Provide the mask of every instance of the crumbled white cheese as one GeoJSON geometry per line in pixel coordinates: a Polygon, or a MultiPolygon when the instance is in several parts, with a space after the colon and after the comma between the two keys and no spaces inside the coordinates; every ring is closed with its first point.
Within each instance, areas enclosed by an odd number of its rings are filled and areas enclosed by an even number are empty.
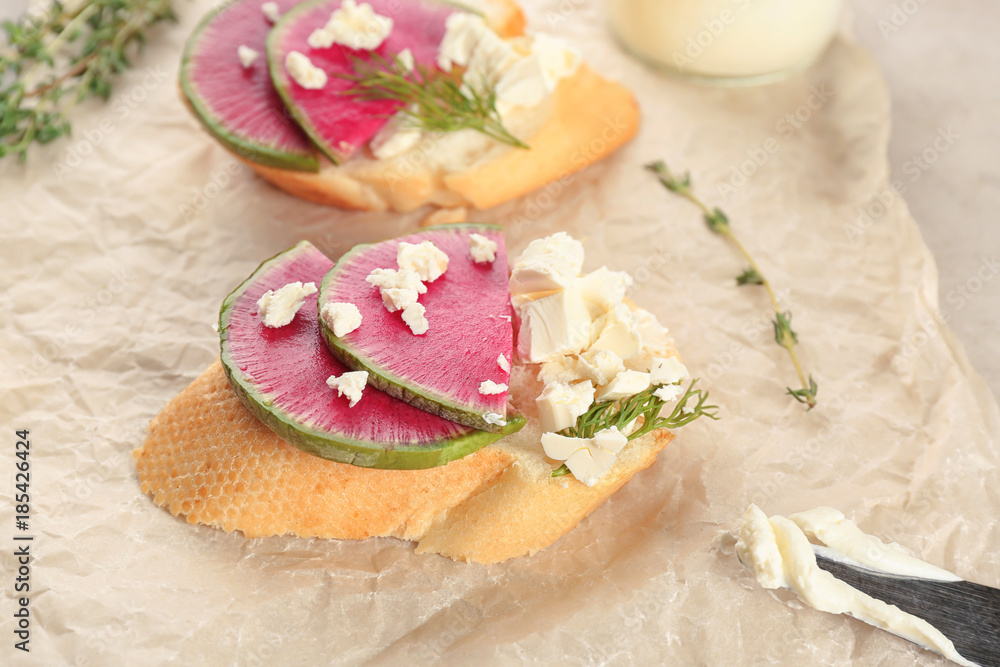
{"type": "Polygon", "coordinates": [[[418,144],[424,135],[422,131],[413,125],[412,120],[405,114],[397,113],[379,130],[368,144],[375,158],[380,159],[389,159],[405,153],[418,144]]]}
{"type": "Polygon", "coordinates": [[[615,401],[627,398],[646,390],[650,387],[650,374],[631,370],[627,370],[617,375],[611,382],[597,390],[596,397],[597,402],[610,401],[615,401]]]}
{"type": "Polygon", "coordinates": [[[415,70],[416,65],[414,57],[410,49],[409,48],[405,48],[396,55],[398,61],[402,66],[405,72],[409,73],[415,70]]]}
{"type": "Polygon", "coordinates": [[[421,335],[427,332],[429,328],[429,323],[425,315],[425,307],[419,303],[414,303],[405,307],[402,312],[402,319],[409,327],[414,335],[421,335]]]}
{"type": "Polygon", "coordinates": [[[237,54],[243,68],[246,69],[250,68],[259,56],[259,53],[255,50],[245,45],[240,45],[237,50],[237,54]]]}
{"type": "Polygon", "coordinates": [[[522,253],[513,266],[509,285],[511,294],[518,295],[555,290],[560,290],[571,286],[581,272],[584,259],[584,250],[582,244],[564,232],[559,232],[550,236],[532,241],[522,253]]]}
{"type": "Polygon", "coordinates": [[[355,50],[372,50],[378,48],[385,40],[393,29],[393,20],[389,17],[377,14],[369,3],[357,4],[355,0],[343,0],[342,6],[333,12],[324,27],[313,31],[307,39],[309,46],[315,49],[328,48],[335,44],[339,44],[355,50]]]}
{"type": "Polygon", "coordinates": [[[532,38],[531,49],[532,53],[539,63],[542,77],[549,93],[554,91],[560,79],[572,76],[579,67],[582,61],[581,52],[569,46],[562,40],[543,33],[533,33],[532,38]]]}
{"type": "Polygon", "coordinates": [[[355,304],[347,302],[335,302],[324,304],[319,314],[322,319],[338,338],[346,335],[358,329],[362,322],[362,315],[355,304]]]}
{"type": "MultiPolygon", "coordinates": [[[[845,540],[829,543],[818,537],[814,523],[819,518],[821,529],[826,521],[840,517],[839,521],[849,524],[840,513],[828,508],[816,508],[820,514],[803,513],[787,517],[777,516],[768,517],[755,505],[750,505],[744,513],[735,548],[740,561],[751,571],[762,587],[772,589],[782,587],[792,589],[802,601],[819,610],[837,614],[847,614],[876,627],[881,628],[940,654],[959,664],[973,667],[972,663],[958,653],[952,641],[927,621],[866,594],[818,567],[810,537],[826,544],[830,557],[855,561],[859,555],[864,566],[891,574],[903,574],[896,567],[898,561],[888,562],[878,558],[887,552],[878,549],[875,542],[884,547],[880,540],[851,527],[834,528],[835,534],[846,528],[845,540]]],[[[913,558],[905,557],[904,575],[955,581],[960,579],[950,573],[913,558]]]]}
{"type": "Polygon", "coordinates": [[[339,376],[330,376],[326,382],[329,387],[338,391],[338,396],[345,396],[350,400],[349,407],[352,408],[361,400],[364,389],[367,383],[368,375],[368,371],[353,371],[346,372],[339,376]]]}
{"type": "Polygon", "coordinates": [[[679,385],[673,384],[668,384],[659,387],[652,393],[658,398],[669,403],[679,398],[685,393],[685,389],[679,385]]]}
{"type": "Polygon", "coordinates": [[[289,75],[297,84],[306,89],[321,89],[327,84],[327,75],[321,68],[314,66],[307,56],[297,51],[290,51],[286,57],[285,65],[289,75]]]}
{"type": "Polygon", "coordinates": [[[432,241],[424,241],[418,244],[413,244],[406,242],[400,242],[397,249],[397,263],[400,269],[406,271],[411,271],[417,274],[420,280],[427,282],[433,282],[446,271],[449,259],[448,255],[435,246],[432,241]]]}
{"type": "Polygon", "coordinates": [[[618,355],[621,359],[626,360],[638,354],[642,347],[642,343],[636,320],[630,309],[623,304],[619,304],[594,321],[592,332],[593,342],[589,349],[602,349],[611,351],[618,355]]]}
{"type": "Polygon", "coordinates": [[[502,415],[492,412],[487,412],[482,415],[484,421],[488,424],[499,426],[506,426],[507,422],[502,415]]]}
{"type": "Polygon", "coordinates": [[[614,426],[599,432],[592,438],[571,438],[552,433],[544,433],[541,437],[543,449],[549,458],[565,461],[566,466],[578,480],[588,486],[593,486],[603,474],[613,466],[617,454],[627,443],[627,437],[614,426]]]}
{"type": "Polygon", "coordinates": [[[498,366],[505,372],[509,374],[510,372],[510,363],[508,359],[501,353],[498,357],[497,362],[498,366]]]}
{"type": "Polygon", "coordinates": [[[389,313],[395,312],[416,304],[419,294],[426,293],[427,289],[416,273],[408,270],[384,269],[373,269],[366,278],[367,282],[380,290],[384,305],[389,313]]]}
{"type": "Polygon", "coordinates": [[[674,343],[667,329],[660,324],[652,313],[640,308],[635,308],[633,313],[642,343],[642,349],[638,355],[626,361],[626,368],[647,372],[651,369],[654,358],[659,357],[667,358],[675,355],[674,343]]]}
{"type": "Polygon", "coordinates": [[[281,327],[290,323],[301,308],[306,297],[317,292],[314,282],[303,283],[299,282],[292,282],[275,291],[269,290],[263,294],[257,302],[258,313],[266,327],[273,328],[281,327]]]}
{"type": "Polygon", "coordinates": [[[622,302],[628,289],[633,285],[633,278],[626,272],[612,271],[603,266],[598,269],[576,280],[576,284],[595,317],[613,308],[622,302]]]}
{"type": "Polygon", "coordinates": [[[535,363],[544,361],[557,355],[576,354],[587,348],[590,344],[592,321],[588,310],[578,289],[572,287],[551,295],[525,304],[520,311],[522,320],[518,340],[518,354],[521,359],[535,363]]]}
{"type": "Polygon", "coordinates": [[[592,381],[596,385],[606,385],[620,373],[625,372],[625,367],[621,358],[615,353],[609,350],[597,349],[591,349],[580,356],[577,366],[580,375],[592,381]]]}
{"type": "Polygon", "coordinates": [[[587,411],[594,401],[595,391],[593,384],[588,381],[571,384],[555,382],[546,385],[543,391],[536,400],[542,431],[547,432],[555,432],[575,425],[578,418],[587,411]]]}
{"type": "Polygon", "coordinates": [[[491,380],[484,380],[479,387],[479,393],[483,395],[496,395],[504,393],[508,390],[508,386],[505,384],[495,382],[491,380]]]}
{"type": "Polygon", "coordinates": [[[665,385],[676,384],[689,379],[690,375],[684,364],[676,357],[663,358],[661,357],[654,357],[652,361],[649,372],[651,377],[651,383],[654,385],[665,385]]]}
{"type": "Polygon", "coordinates": [[[270,2],[264,2],[261,6],[261,10],[264,15],[272,24],[277,22],[280,17],[280,11],[277,3],[269,1],[270,2]]]}
{"type": "Polygon", "coordinates": [[[578,368],[577,360],[570,356],[556,355],[551,357],[541,364],[537,377],[539,381],[546,385],[553,382],[559,382],[570,383],[583,378],[578,372],[578,368]]]}
{"type": "Polygon", "coordinates": [[[473,261],[477,263],[492,263],[496,258],[496,252],[498,248],[498,244],[494,241],[482,235],[475,233],[470,233],[470,251],[473,261]]]}

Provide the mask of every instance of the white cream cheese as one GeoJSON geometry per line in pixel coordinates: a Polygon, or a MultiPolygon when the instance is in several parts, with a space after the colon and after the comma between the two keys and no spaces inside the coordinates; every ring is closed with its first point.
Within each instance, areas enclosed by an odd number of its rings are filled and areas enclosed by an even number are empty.
{"type": "Polygon", "coordinates": [[[546,456],[555,460],[564,462],[576,479],[588,486],[593,486],[603,474],[613,466],[617,454],[628,442],[627,437],[614,426],[596,433],[593,438],[571,438],[552,433],[545,433],[540,437],[546,456]]]}
{"type": "Polygon", "coordinates": [[[400,242],[397,248],[397,264],[402,271],[411,271],[416,274],[421,281],[432,282],[444,274],[448,266],[448,255],[435,246],[432,241],[424,241],[418,244],[413,244],[406,242],[400,242]]]}
{"type": "Polygon", "coordinates": [[[492,412],[487,412],[482,415],[484,421],[489,424],[497,426],[506,426],[507,422],[501,414],[492,412]]]}
{"type": "Polygon", "coordinates": [[[419,303],[412,303],[403,308],[402,313],[402,319],[408,326],[414,335],[421,335],[425,333],[429,330],[429,323],[425,315],[425,307],[419,303]]]}
{"type": "MultiPolygon", "coordinates": [[[[661,386],[654,390],[653,395],[665,402],[669,403],[681,397],[685,392],[684,388],[675,384],[661,386]]],[[[687,413],[689,413],[686,406],[683,410],[687,413]]]]}
{"type": "Polygon", "coordinates": [[[361,400],[364,389],[367,383],[368,375],[368,371],[352,371],[346,372],[339,376],[330,376],[326,382],[329,387],[338,391],[338,396],[346,396],[349,400],[349,407],[352,408],[361,400]]]}
{"type": "Polygon", "coordinates": [[[319,315],[338,338],[346,335],[358,329],[362,322],[362,315],[355,304],[347,302],[324,303],[319,315]]]}
{"type": "Polygon", "coordinates": [[[276,23],[280,17],[280,12],[278,4],[275,2],[264,2],[261,6],[261,11],[270,23],[276,23]]]}
{"type": "Polygon", "coordinates": [[[593,321],[591,349],[606,350],[613,352],[621,359],[629,359],[637,355],[643,347],[637,321],[629,308],[622,303],[618,303],[603,315],[593,321]]]}
{"type": "Polygon", "coordinates": [[[396,58],[406,73],[414,72],[416,65],[414,56],[409,48],[405,48],[396,55],[396,58]]]}
{"type": "Polygon", "coordinates": [[[240,45],[237,50],[237,54],[243,68],[248,70],[259,57],[259,53],[255,50],[245,45],[240,45]]]}
{"type": "Polygon", "coordinates": [[[581,272],[584,259],[584,250],[581,243],[564,232],[558,232],[552,235],[532,241],[521,254],[512,268],[509,286],[512,296],[564,289],[572,285],[581,272]]]}
{"type": "Polygon", "coordinates": [[[548,359],[540,365],[540,369],[536,377],[544,386],[553,382],[558,382],[571,383],[583,378],[578,372],[578,364],[577,359],[571,356],[557,355],[548,359]]]}
{"type": "Polygon", "coordinates": [[[327,74],[321,69],[313,65],[307,56],[297,51],[290,51],[286,57],[285,65],[289,75],[297,84],[306,89],[322,89],[327,83],[327,74]]]}
{"type": "Polygon", "coordinates": [[[590,381],[571,384],[560,382],[554,382],[546,385],[542,393],[537,397],[536,401],[542,432],[555,432],[574,426],[580,416],[586,412],[593,403],[596,390],[590,381]]]}
{"type": "Polygon", "coordinates": [[[471,233],[469,239],[471,257],[475,263],[492,263],[496,258],[496,252],[498,248],[498,244],[494,241],[482,235],[475,233],[471,233]]]}
{"type": "Polygon", "coordinates": [[[501,394],[507,391],[508,387],[506,384],[498,383],[491,380],[482,381],[479,386],[478,392],[483,395],[496,395],[501,394]]]}
{"type": "Polygon", "coordinates": [[[628,290],[633,285],[633,278],[626,272],[612,271],[603,266],[598,269],[576,280],[575,284],[581,291],[585,300],[591,308],[595,317],[611,309],[622,302],[628,290]]]}
{"type": "Polygon", "coordinates": [[[401,155],[412,149],[423,137],[421,130],[414,126],[411,118],[405,114],[397,113],[380,129],[369,143],[369,147],[376,159],[387,159],[401,155]]]}
{"type": "Polygon", "coordinates": [[[369,3],[357,4],[355,0],[343,0],[342,6],[333,12],[325,26],[312,32],[307,40],[310,47],[315,49],[328,48],[335,44],[339,44],[355,50],[372,50],[378,48],[393,30],[393,20],[389,17],[377,14],[369,3]]]}
{"type": "Polygon", "coordinates": [[[576,354],[586,349],[590,343],[591,319],[589,312],[578,289],[568,288],[557,293],[525,304],[521,309],[522,322],[518,339],[518,354],[523,360],[535,363],[543,362],[557,355],[576,354]]]}
{"type": "Polygon", "coordinates": [[[838,614],[844,613],[932,650],[961,665],[974,666],[956,651],[952,642],[929,623],[896,607],[870,597],[818,567],[813,549],[802,526],[815,536],[826,534],[832,541],[826,545],[839,552],[837,545],[846,549],[843,555],[855,560],[857,556],[867,560],[875,569],[894,574],[921,572],[947,575],[949,581],[959,580],[954,575],[912,558],[863,533],[836,510],[821,508],[788,517],[774,516],[769,518],[755,505],[750,505],[744,514],[735,548],[739,558],[764,588],[790,588],[807,604],[821,611],[838,614]],[[869,547],[875,547],[874,553],[866,553],[869,547]]]}
{"type": "Polygon", "coordinates": [[[678,358],[674,357],[665,358],[659,357],[653,357],[649,372],[652,385],[669,385],[676,384],[689,379],[690,375],[686,367],[678,358]]]}
{"type": "Polygon", "coordinates": [[[426,293],[427,289],[416,272],[409,270],[385,269],[373,269],[366,278],[367,282],[380,290],[384,305],[390,314],[416,304],[419,294],[426,293]]]}
{"type": "Polygon", "coordinates": [[[511,369],[509,360],[501,353],[498,357],[497,362],[500,369],[509,374],[511,369]]]}
{"type": "Polygon", "coordinates": [[[278,328],[289,324],[301,308],[306,297],[317,292],[314,282],[308,282],[304,284],[300,282],[293,282],[286,285],[277,290],[269,290],[263,294],[257,302],[258,312],[265,327],[278,328]]]}
{"type": "Polygon", "coordinates": [[[591,349],[579,356],[577,368],[582,376],[592,381],[596,386],[605,385],[612,381],[616,376],[626,370],[622,358],[612,351],[599,349],[591,349]]]}
{"type": "Polygon", "coordinates": [[[607,384],[599,388],[596,393],[596,400],[599,402],[620,400],[644,391],[650,387],[650,374],[632,370],[625,370],[607,384]]]}

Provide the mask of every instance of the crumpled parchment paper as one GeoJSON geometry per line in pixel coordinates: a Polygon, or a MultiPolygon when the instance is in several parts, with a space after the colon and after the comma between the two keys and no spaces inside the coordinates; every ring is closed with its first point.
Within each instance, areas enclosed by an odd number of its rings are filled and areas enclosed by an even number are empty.
{"type": "MultiPolygon", "coordinates": [[[[868,531],[974,581],[1000,586],[998,405],[938,315],[936,267],[887,171],[888,103],[886,87],[866,51],[842,35],[807,73],[763,88],[709,89],[659,75],[627,57],[606,32],[601,4],[546,1],[529,6],[531,25],[569,38],[599,70],[633,87],[645,113],[640,137],[610,159],[529,197],[472,217],[506,224],[512,253],[534,238],[565,228],[586,242],[588,265],[631,270],[638,284],[633,298],[669,325],[688,364],[723,410],[720,422],[701,420],[683,429],[656,462],[562,540],[537,555],[486,568],[412,553],[412,545],[392,539],[340,542],[280,537],[252,540],[174,518],[139,492],[130,451],[142,442],[147,422],[217,356],[214,326],[221,300],[264,259],[306,237],[332,254],[414,228],[419,217],[347,213],[294,200],[254,177],[204,133],[177,96],[176,73],[183,41],[209,4],[180,2],[181,24],[159,30],[107,105],[85,104],[75,117],[73,138],[35,149],[26,164],[0,163],[0,312],[4,313],[0,413],[5,428],[0,540],[13,545],[14,428],[31,429],[32,652],[12,649],[13,581],[5,581],[0,651],[18,664],[214,664],[267,665],[448,663],[677,664],[934,664],[942,659],[852,619],[816,612],[784,594],[762,591],[732,555],[713,547],[718,531],[733,529],[750,501],[773,515],[831,504],[868,531]],[[662,156],[676,170],[691,169],[697,192],[725,209],[792,311],[804,365],[818,380],[820,406],[808,414],[783,393],[795,378],[787,356],[773,341],[769,304],[760,288],[735,288],[733,277],[745,267],[733,249],[705,228],[693,206],[665,192],[640,165],[662,156]]],[[[13,548],[0,548],[4,575],[13,579],[13,548]]]]}

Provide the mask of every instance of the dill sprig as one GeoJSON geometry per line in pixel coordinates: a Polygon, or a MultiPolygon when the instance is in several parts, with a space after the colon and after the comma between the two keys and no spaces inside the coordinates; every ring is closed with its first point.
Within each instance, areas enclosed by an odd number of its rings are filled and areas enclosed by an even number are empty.
{"type": "MultiPolygon", "coordinates": [[[[641,417],[641,425],[626,437],[631,441],[659,428],[679,428],[703,416],[716,420],[718,406],[706,404],[709,392],[694,388],[698,380],[694,378],[668,417],[659,416],[666,402],[653,394],[659,387],[653,386],[622,401],[608,401],[594,405],[585,413],[578,418],[576,425],[559,431],[559,435],[576,438],[593,438],[598,432],[615,426],[621,431],[641,417]],[[694,405],[688,406],[688,401],[694,401],[694,405]]],[[[551,473],[553,478],[570,473],[568,467],[564,464],[551,473]]]]}
{"type": "Polygon", "coordinates": [[[811,374],[807,377],[802,368],[795,350],[799,338],[791,326],[792,313],[781,309],[774,290],[747,249],[732,231],[728,217],[718,208],[710,208],[692,192],[690,174],[686,172],[682,177],[674,176],[662,160],[646,165],[646,169],[656,174],[663,186],[696,205],[703,213],[705,222],[711,231],[724,237],[734,244],[750,265],[736,279],[738,285],[759,285],[764,287],[771,301],[775,314],[773,323],[776,342],[788,351],[802,388],[796,389],[786,387],[787,393],[799,402],[808,405],[807,410],[811,410],[817,403],[818,386],[811,374]]]}
{"type": "Polygon", "coordinates": [[[496,108],[496,87],[486,81],[480,91],[463,83],[463,74],[457,67],[448,72],[418,64],[409,72],[396,55],[388,58],[374,53],[371,59],[353,58],[353,72],[334,74],[354,84],[342,94],[364,101],[389,100],[401,104],[400,110],[416,128],[431,132],[452,132],[464,129],[471,129],[484,134],[499,142],[523,149],[530,148],[506,129],[496,108]]]}
{"type": "Polygon", "coordinates": [[[169,0],[91,0],[65,3],[53,2],[42,15],[2,22],[3,37],[0,41],[0,158],[16,153],[23,161],[32,142],[44,144],[71,132],[68,113],[75,104],[89,97],[109,98],[114,77],[130,66],[129,54],[145,41],[147,28],[163,20],[177,20],[169,0]]]}

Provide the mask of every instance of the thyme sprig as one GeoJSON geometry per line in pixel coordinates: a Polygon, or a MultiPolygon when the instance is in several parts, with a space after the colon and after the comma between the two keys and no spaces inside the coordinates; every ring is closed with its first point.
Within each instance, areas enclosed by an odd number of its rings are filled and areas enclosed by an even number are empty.
{"type": "MultiPolygon", "coordinates": [[[[718,420],[718,406],[706,404],[709,392],[695,388],[697,378],[692,380],[668,417],[659,416],[667,402],[653,394],[659,387],[653,386],[622,401],[608,401],[596,404],[578,418],[576,425],[559,431],[559,435],[577,438],[593,438],[596,433],[614,426],[621,431],[641,417],[641,425],[626,437],[631,441],[659,428],[679,428],[703,416],[718,420]],[[688,406],[689,401],[695,402],[692,406],[688,406]]],[[[551,473],[552,478],[569,474],[569,468],[564,464],[551,473]]]]}
{"type": "Polygon", "coordinates": [[[759,285],[764,287],[771,301],[775,314],[773,323],[776,343],[786,349],[792,361],[801,384],[801,389],[786,388],[788,394],[799,402],[808,405],[807,410],[811,410],[817,403],[818,386],[811,374],[807,378],[798,359],[795,349],[799,338],[791,326],[792,313],[781,309],[774,290],[747,249],[732,231],[728,217],[718,208],[710,208],[692,192],[690,174],[686,173],[680,177],[673,175],[662,160],[646,165],[646,169],[656,174],[662,185],[696,205],[702,212],[706,223],[710,230],[724,237],[734,244],[750,265],[736,279],[738,285],[759,285]]]}
{"type": "Polygon", "coordinates": [[[0,43],[0,158],[15,153],[22,160],[26,158],[28,148],[34,142],[44,144],[71,133],[69,110],[88,96],[108,100],[116,76],[131,65],[129,56],[145,42],[149,27],[164,20],[176,20],[171,0],[84,0],[70,3],[53,2],[42,15],[3,22],[0,43]]]}
{"type": "Polygon", "coordinates": [[[462,71],[454,67],[450,72],[417,64],[410,72],[397,56],[387,57],[372,53],[371,59],[354,58],[352,72],[334,74],[353,83],[343,94],[364,101],[387,100],[400,103],[400,110],[416,128],[430,132],[452,132],[464,129],[475,130],[499,142],[518,148],[530,148],[506,129],[496,108],[496,86],[487,81],[478,89],[464,84],[462,71]]]}

